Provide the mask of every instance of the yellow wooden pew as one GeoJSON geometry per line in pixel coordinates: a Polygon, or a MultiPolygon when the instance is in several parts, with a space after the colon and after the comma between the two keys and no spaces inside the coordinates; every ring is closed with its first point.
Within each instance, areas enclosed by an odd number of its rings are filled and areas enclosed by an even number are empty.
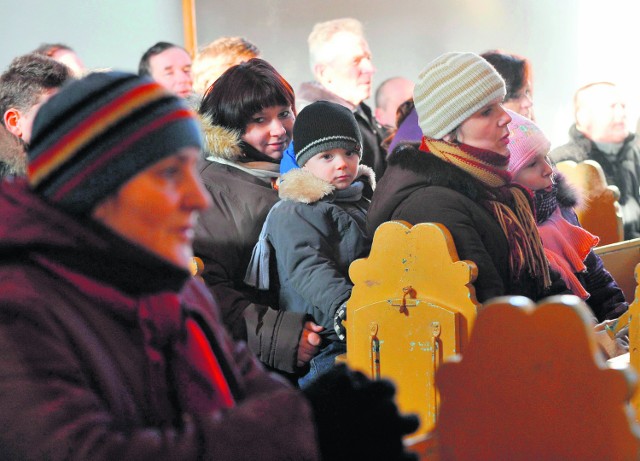
{"type": "Polygon", "coordinates": [[[356,261],[350,266],[349,275],[354,284],[352,295],[347,304],[347,347],[346,362],[353,368],[361,371],[372,378],[390,378],[398,387],[397,401],[401,411],[416,413],[422,418],[419,433],[425,434],[433,427],[437,418],[438,398],[434,383],[434,375],[440,365],[450,357],[464,352],[480,305],[477,301],[472,283],[478,274],[474,262],[459,260],[449,231],[440,224],[427,223],[414,226],[401,222],[386,222],[377,229],[369,257],[356,261]]]}

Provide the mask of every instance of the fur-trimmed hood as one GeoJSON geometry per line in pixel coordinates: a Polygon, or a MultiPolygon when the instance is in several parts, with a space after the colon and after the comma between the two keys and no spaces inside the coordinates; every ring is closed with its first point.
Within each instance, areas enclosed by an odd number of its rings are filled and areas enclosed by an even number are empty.
{"type": "Polygon", "coordinates": [[[200,115],[200,121],[204,139],[203,154],[205,158],[209,156],[223,159],[229,161],[234,162],[238,161],[245,156],[241,146],[241,134],[239,131],[230,129],[219,125],[214,125],[209,116],[200,115]]]}
{"type": "Polygon", "coordinates": [[[563,208],[574,208],[583,202],[578,190],[571,184],[567,180],[565,176],[561,173],[555,171],[554,175],[554,179],[557,186],[557,196],[558,205],[563,208]]]}
{"type": "MultiPolygon", "coordinates": [[[[335,188],[333,185],[315,176],[309,171],[302,168],[296,168],[288,172],[281,177],[279,187],[279,195],[281,199],[294,201],[304,203],[314,203],[332,194],[335,188]]],[[[369,185],[373,191],[376,186],[375,174],[370,167],[361,164],[358,168],[357,174],[354,182],[359,181],[369,185]]]]}

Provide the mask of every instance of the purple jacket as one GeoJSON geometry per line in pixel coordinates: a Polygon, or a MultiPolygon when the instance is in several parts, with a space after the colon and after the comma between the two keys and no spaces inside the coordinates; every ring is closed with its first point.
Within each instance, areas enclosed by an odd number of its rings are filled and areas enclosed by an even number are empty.
{"type": "Polygon", "coordinates": [[[128,242],[91,220],[74,217],[54,208],[29,191],[23,180],[0,185],[0,446],[0,459],[42,460],[171,460],[318,459],[317,446],[311,412],[303,396],[273,375],[266,373],[242,343],[233,343],[221,326],[217,308],[207,290],[184,271],[128,242]],[[196,320],[214,353],[236,403],[232,408],[215,407],[209,411],[187,411],[182,403],[193,397],[182,392],[190,383],[176,382],[173,370],[182,359],[176,347],[184,339],[184,319],[196,320]],[[150,305],[167,295],[178,301],[180,315],[169,325],[174,331],[160,343],[148,342],[141,307],[150,305]]]}

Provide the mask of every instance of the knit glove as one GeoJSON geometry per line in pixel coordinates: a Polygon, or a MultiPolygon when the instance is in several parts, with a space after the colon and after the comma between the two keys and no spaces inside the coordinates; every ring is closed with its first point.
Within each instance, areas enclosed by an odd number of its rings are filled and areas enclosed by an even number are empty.
{"type": "Polygon", "coordinates": [[[314,412],[321,454],[324,461],[345,460],[368,460],[409,461],[417,459],[415,455],[405,452],[401,436],[414,432],[418,428],[419,420],[415,415],[401,415],[394,402],[395,388],[391,382],[384,380],[372,381],[359,372],[353,371],[341,364],[321,376],[303,391],[310,402],[314,412]]]}

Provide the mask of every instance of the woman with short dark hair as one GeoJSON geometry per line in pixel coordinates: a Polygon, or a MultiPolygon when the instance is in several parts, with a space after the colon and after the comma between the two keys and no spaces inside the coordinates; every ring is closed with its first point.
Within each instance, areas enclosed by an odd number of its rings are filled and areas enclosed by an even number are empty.
{"type": "Polygon", "coordinates": [[[201,216],[196,231],[194,251],[204,262],[203,278],[210,289],[221,301],[225,323],[236,339],[246,340],[255,354],[268,366],[286,373],[299,373],[317,352],[320,341],[319,332],[323,329],[303,314],[278,310],[277,290],[259,291],[245,284],[244,278],[251,254],[269,210],[278,200],[276,182],[279,177],[279,164],[284,151],[290,143],[295,115],[295,97],[292,87],[270,64],[258,57],[230,68],[206,91],[199,108],[205,134],[205,156],[199,167],[203,181],[213,200],[213,206],[201,216]]]}

